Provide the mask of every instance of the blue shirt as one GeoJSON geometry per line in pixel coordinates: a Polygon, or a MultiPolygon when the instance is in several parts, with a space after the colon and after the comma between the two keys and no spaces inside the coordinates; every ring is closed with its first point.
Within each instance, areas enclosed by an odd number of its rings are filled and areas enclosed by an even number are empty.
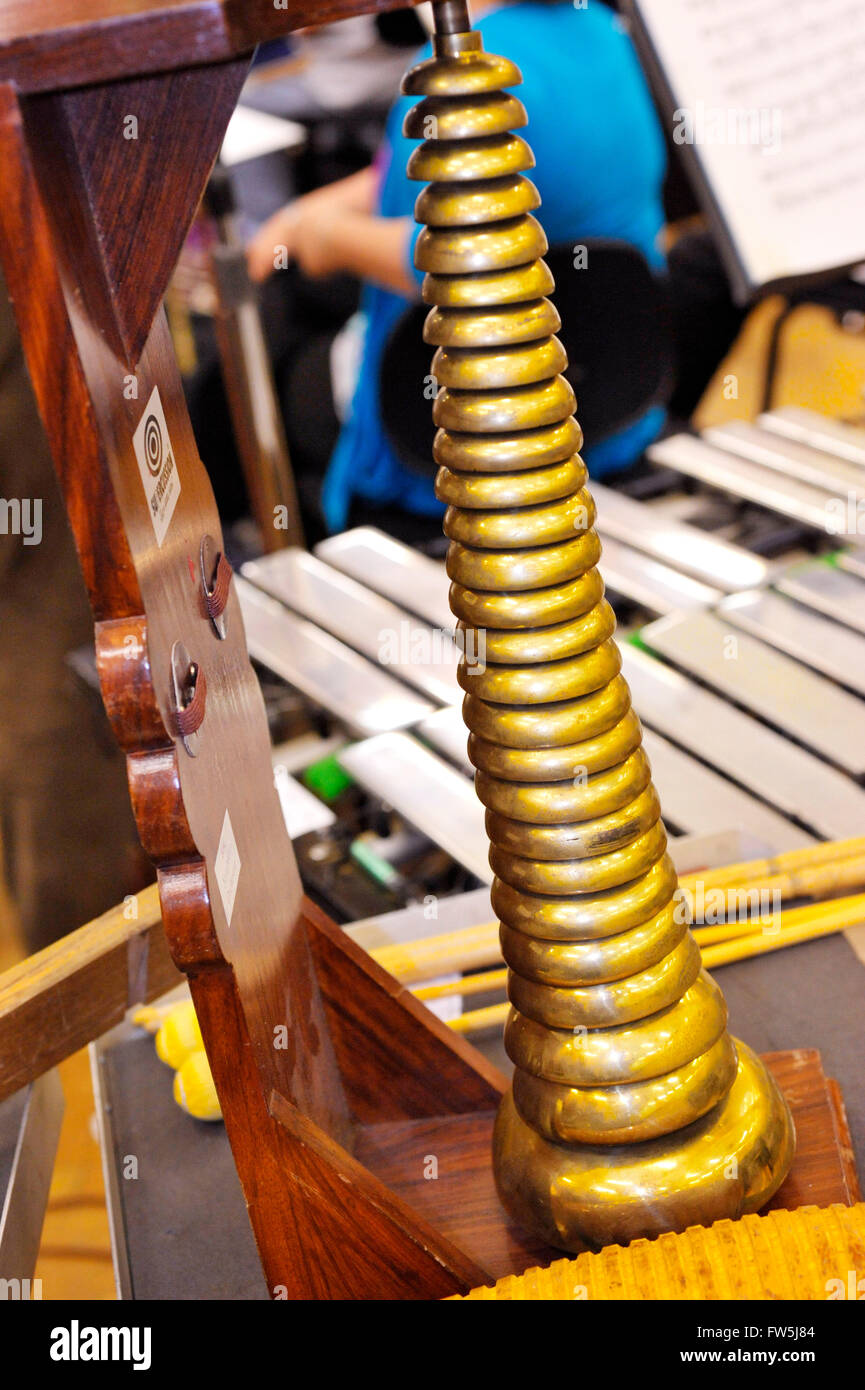
{"type": "MultiPolygon", "coordinates": [[[[621,239],[636,246],[654,267],[664,264],[657,240],[664,221],[661,194],[666,152],[655,112],[629,37],[615,14],[597,0],[588,0],[587,8],[522,2],[486,14],[478,23],[487,51],[511,58],[520,66],[524,84],[514,90],[528,112],[527,138],[537,162],[531,175],[543,202],[537,214],[551,245],[596,237],[621,239]]],[[[434,495],[433,479],[420,477],[405,470],[386,439],[379,412],[379,369],[387,338],[408,303],[403,297],[368,284],[360,302],[366,324],[363,356],[352,403],[325,476],[321,498],[326,523],[333,532],[346,527],[352,496],[430,516],[444,511],[434,495]]],[[[381,156],[380,213],[387,217],[411,216],[421,186],[406,177],[406,162],[417,142],[404,138],[401,123],[416,99],[400,97],[389,114],[381,156]]],[[[632,463],[660,430],[664,411],[652,410],[634,425],[583,453],[595,477],[632,463]]],[[[414,245],[422,229],[418,225],[407,249],[413,275],[421,282],[424,276],[413,267],[414,245]]]]}

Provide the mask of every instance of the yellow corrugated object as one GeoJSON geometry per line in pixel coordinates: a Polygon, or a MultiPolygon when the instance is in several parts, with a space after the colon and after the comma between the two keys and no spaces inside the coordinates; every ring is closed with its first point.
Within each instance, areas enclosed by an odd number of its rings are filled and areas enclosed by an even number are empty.
{"type": "Polygon", "coordinates": [[[849,1207],[834,1205],[825,1209],[809,1206],[791,1212],[778,1210],[662,1235],[655,1240],[638,1239],[626,1247],[614,1245],[517,1276],[507,1276],[490,1288],[477,1288],[464,1297],[468,1300],[541,1300],[548,1301],[599,1300],[816,1300],[865,1298],[865,1202],[849,1207]]]}

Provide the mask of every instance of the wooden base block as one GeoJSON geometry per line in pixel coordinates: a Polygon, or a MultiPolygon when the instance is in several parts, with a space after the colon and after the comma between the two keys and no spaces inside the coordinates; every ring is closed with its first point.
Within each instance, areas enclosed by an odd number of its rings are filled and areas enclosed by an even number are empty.
{"type": "MultiPolygon", "coordinates": [[[[357,1136],[355,1156],[432,1225],[496,1279],[561,1259],[561,1252],[534,1239],[511,1223],[495,1192],[490,1158],[495,1110],[489,1109],[466,1115],[454,1115],[365,1127],[357,1136]]],[[[764,1060],[781,1086],[791,1108],[797,1132],[797,1154],[790,1175],[767,1208],[795,1209],[804,1205],[854,1204],[860,1196],[845,1112],[837,1085],[825,1077],[818,1050],[799,1050],[764,1054],[764,1060]]]]}

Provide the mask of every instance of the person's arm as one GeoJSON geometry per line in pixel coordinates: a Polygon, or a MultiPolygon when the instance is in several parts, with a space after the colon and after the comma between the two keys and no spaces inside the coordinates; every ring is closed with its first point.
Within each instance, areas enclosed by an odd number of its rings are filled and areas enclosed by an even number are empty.
{"type": "Polygon", "coordinates": [[[378,183],[378,176],[374,167],[370,166],[355,174],[323,186],[281,208],[261,226],[248,244],[247,256],[250,273],[254,280],[261,281],[273,273],[281,250],[293,259],[296,229],[303,219],[311,221],[318,216],[325,218],[329,212],[372,214],[376,206],[378,183]]]}
{"type": "Polygon", "coordinates": [[[295,254],[303,270],[309,275],[320,276],[338,272],[348,273],[409,298],[417,297],[418,289],[408,263],[409,245],[414,223],[410,217],[388,218],[347,209],[326,209],[313,214],[299,229],[295,254]]]}

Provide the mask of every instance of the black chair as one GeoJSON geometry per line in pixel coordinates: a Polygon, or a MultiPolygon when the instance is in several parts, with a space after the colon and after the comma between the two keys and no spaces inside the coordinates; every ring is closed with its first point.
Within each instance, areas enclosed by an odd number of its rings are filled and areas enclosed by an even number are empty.
{"type": "MultiPolygon", "coordinates": [[[[597,443],[637,421],[651,406],[667,404],[673,389],[675,354],[666,280],[653,272],[642,254],[630,244],[618,240],[590,239],[580,244],[585,254],[578,257],[573,246],[552,247],[546,258],[556,281],[555,301],[562,320],[560,336],[570,363],[566,374],[577,395],[577,415],[588,445],[597,443]]],[[[431,401],[423,386],[430,373],[432,349],[422,341],[422,330],[428,307],[420,305],[408,309],[395,326],[386,345],[380,371],[380,400],[384,426],[393,448],[407,469],[424,477],[435,474],[432,446],[435,430],[431,420],[431,401]]]]}

